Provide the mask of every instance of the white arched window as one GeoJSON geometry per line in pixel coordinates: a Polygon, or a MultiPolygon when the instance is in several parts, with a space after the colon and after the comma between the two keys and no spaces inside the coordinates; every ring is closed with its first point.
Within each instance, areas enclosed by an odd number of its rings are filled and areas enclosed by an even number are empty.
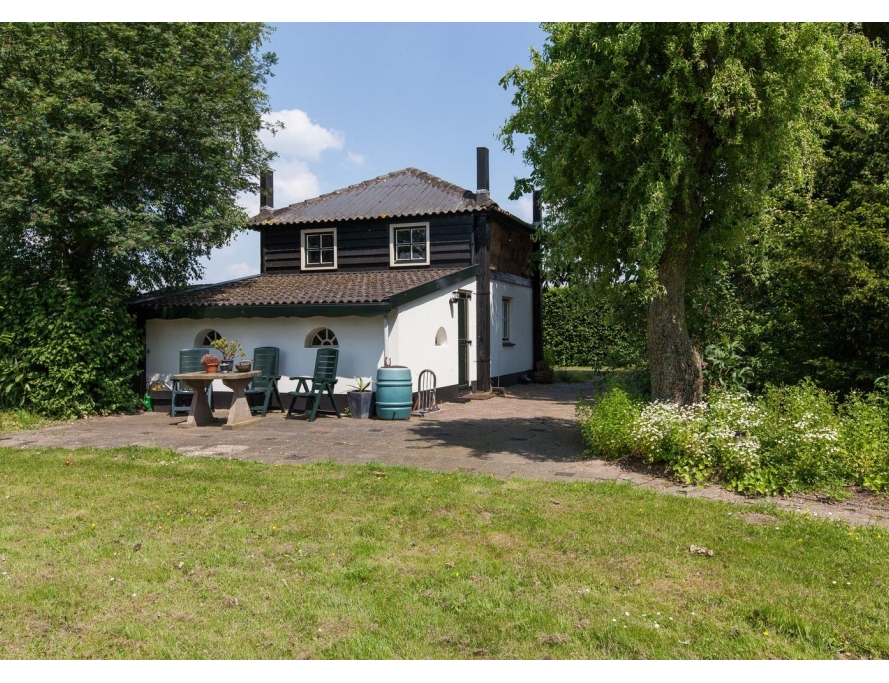
{"type": "Polygon", "coordinates": [[[196,347],[211,347],[212,342],[222,338],[222,336],[218,331],[211,329],[204,329],[196,335],[195,344],[196,347]]]}
{"type": "Polygon", "coordinates": [[[306,339],[306,347],[338,346],[338,341],[334,332],[328,328],[318,328],[309,333],[306,339]]]}

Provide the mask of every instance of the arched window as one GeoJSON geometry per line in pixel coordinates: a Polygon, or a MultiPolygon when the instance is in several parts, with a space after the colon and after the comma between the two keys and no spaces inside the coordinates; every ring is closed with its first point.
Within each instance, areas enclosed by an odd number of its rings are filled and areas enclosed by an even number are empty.
{"type": "Polygon", "coordinates": [[[333,331],[328,328],[319,328],[309,333],[307,337],[306,346],[309,347],[338,346],[338,341],[336,336],[333,331]]]}
{"type": "Polygon", "coordinates": [[[211,347],[212,342],[222,338],[222,336],[218,331],[211,329],[204,329],[196,336],[195,345],[197,347],[211,347]]]}

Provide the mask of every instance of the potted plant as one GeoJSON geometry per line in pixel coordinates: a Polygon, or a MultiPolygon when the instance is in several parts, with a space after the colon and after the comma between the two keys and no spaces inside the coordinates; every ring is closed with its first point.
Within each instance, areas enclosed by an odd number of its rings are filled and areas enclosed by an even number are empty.
{"type": "Polygon", "coordinates": [[[201,361],[204,366],[206,372],[211,373],[217,372],[218,367],[220,363],[219,357],[214,354],[208,353],[201,357],[201,361]]]}
{"type": "Polygon", "coordinates": [[[234,360],[237,356],[241,356],[245,355],[243,349],[238,340],[229,340],[223,337],[211,342],[211,346],[222,353],[223,357],[220,370],[224,372],[229,372],[233,370],[234,360]]]}
{"type": "Polygon", "coordinates": [[[348,401],[350,413],[353,418],[362,419],[368,419],[370,414],[372,398],[371,381],[357,376],[355,379],[356,384],[352,388],[352,390],[347,392],[348,401]]]}

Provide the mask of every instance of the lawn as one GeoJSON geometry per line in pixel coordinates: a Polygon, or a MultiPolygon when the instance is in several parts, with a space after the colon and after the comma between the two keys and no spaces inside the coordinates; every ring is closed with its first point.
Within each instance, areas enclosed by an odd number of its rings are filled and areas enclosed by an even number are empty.
{"type": "Polygon", "coordinates": [[[404,468],[326,464],[279,466],[212,458],[181,457],[174,452],[133,448],[113,450],[0,449],[0,659],[31,658],[815,658],[889,657],[889,537],[882,528],[856,528],[778,511],[663,495],[625,485],[541,482],[465,474],[439,474],[404,468]]]}
{"type": "Polygon", "coordinates": [[[16,409],[0,409],[0,435],[6,434],[21,430],[38,429],[50,425],[53,421],[42,417],[34,413],[28,411],[16,409]]]}

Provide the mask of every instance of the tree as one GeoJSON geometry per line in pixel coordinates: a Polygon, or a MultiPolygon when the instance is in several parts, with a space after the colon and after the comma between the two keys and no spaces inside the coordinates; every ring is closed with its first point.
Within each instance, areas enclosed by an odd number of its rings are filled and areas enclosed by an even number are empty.
{"type": "Polygon", "coordinates": [[[505,87],[516,86],[515,111],[500,132],[506,149],[513,150],[516,134],[531,135],[524,157],[532,169],[530,177],[516,180],[516,194],[539,187],[550,214],[545,222],[548,246],[603,285],[636,280],[647,298],[647,347],[654,399],[691,403],[703,398],[701,357],[690,340],[686,323],[686,284],[690,274],[704,265],[717,248],[742,239],[769,206],[771,191],[779,183],[803,184],[820,152],[820,127],[839,109],[853,74],[849,62],[876,59],[866,38],[842,24],[636,24],[545,24],[550,35],[542,52],[532,51],[532,69],[513,68],[500,83],[505,87]]]}
{"type": "Polygon", "coordinates": [[[889,134],[889,94],[877,92],[858,106],[849,109],[827,137],[824,160],[818,167],[811,197],[796,197],[776,211],[769,241],[767,280],[763,296],[752,301],[768,323],[760,337],[773,380],[789,382],[808,376],[832,391],[871,390],[877,377],[889,374],[889,134]]]}
{"type": "MultiPolygon", "coordinates": [[[[261,24],[8,24],[0,26],[0,240],[4,256],[0,265],[0,299],[13,326],[10,356],[24,364],[34,396],[82,395],[74,414],[121,409],[144,351],[125,302],[139,289],[182,284],[201,275],[199,259],[225,243],[246,224],[247,215],[234,201],[239,192],[256,188],[257,178],[272,157],[258,138],[269,105],[264,88],[276,56],[259,52],[270,30],[261,24]],[[108,347],[89,348],[110,336],[108,347]],[[57,367],[81,369],[61,374],[57,367]]],[[[69,410],[59,401],[50,411],[60,415],[69,410]]]]}
{"type": "Polygon", "coordinates": [[[269,30],[258,24],[10,24],[0,27],[0,229],[6,254],[80,279],[101,268],[103,277],[147,287],[181,283],[200,275],[198,259],[224,243],[246,222],[246,213],[235,204],[236,193],[254,188],[255,179],[271,158],[257,136],[269,104],[263,87],[275,58],[257,53],[269,30]]]}

